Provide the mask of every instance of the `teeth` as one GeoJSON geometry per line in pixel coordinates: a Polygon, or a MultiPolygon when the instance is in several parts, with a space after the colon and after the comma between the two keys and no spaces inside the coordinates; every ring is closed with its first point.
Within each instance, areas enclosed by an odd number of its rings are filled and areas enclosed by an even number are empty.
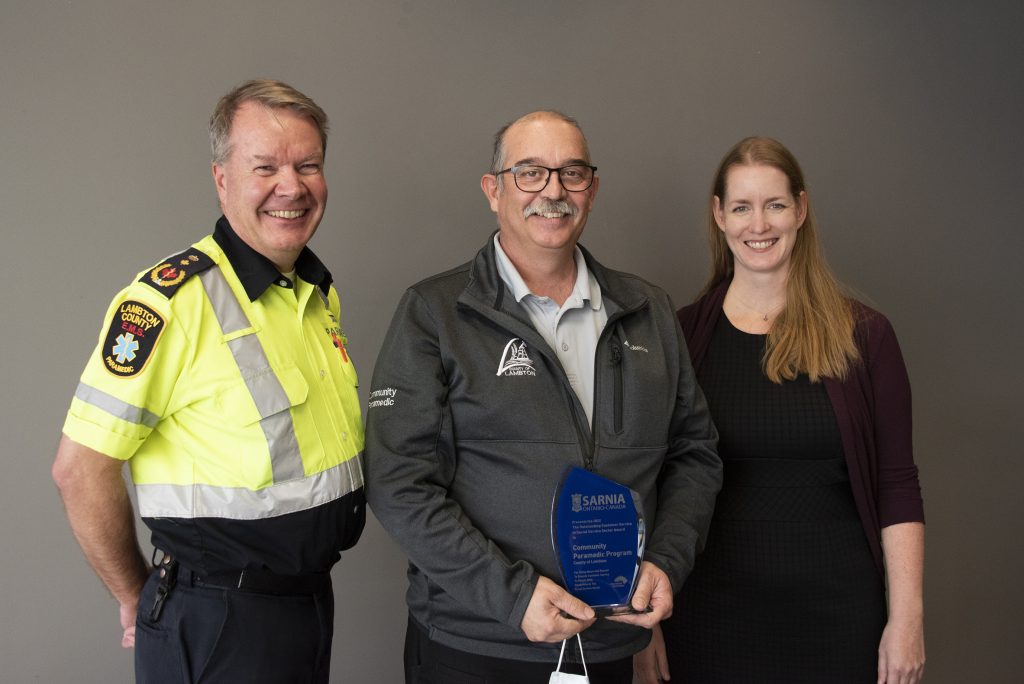
{"type": "Polygon", "coordinates": [[[306,210],[281,210],[277,211],[268,211],[267,214],[273,217],[279,218],[290,219],[298,218],[302,216],[306,213],[306,210]]]}
{"type": "Polygon", "coordinates": [[[543,213],[541,214],[543,217],[551,219],[556,218],[560,218],[564,216],[564,214],[562,213],[551,212],[549,213],[543,213]]]}
{"type": "Polygon", "coordinates": [[[776,242],[776,239],[770,239],[772,240],[758,241],[747,241],[748,246],[754,249],[764,249],[769,247],[776,242]]]}

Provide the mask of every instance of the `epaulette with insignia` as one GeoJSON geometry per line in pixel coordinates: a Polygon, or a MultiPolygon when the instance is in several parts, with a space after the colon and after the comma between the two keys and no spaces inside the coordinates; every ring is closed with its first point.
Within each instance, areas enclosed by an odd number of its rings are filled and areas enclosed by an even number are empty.
{"type": "Polygon", "coordinates": [[[192,247],[182,252],[167,258],[150,270],[143,274],[139,281],[148,285],[170,299],[187,279],[215,265],[211,257],[196,248],[192,247]]]}

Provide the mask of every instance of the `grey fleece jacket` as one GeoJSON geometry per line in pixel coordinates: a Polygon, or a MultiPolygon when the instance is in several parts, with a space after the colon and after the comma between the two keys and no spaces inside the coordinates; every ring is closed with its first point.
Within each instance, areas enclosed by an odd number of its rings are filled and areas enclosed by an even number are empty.
{"type": "MultiPolygon", "coordinates": [[[[403,296],[377,360],[370,393],[365,449],[366,493],[373,512],[410,559],[407,600],[411,616],[438,642],[466,652],[527,661],[557,661],[557,644],[531,644],[519,627],[540,574],[562,583],[550,537],[550,511],[555,488],[567,465],[578,465],[624,484],[640,494],[649,534],[645,558],[666,572],[677,592],[704,543],[721,477],[721,463],[716,453],[717,434],[695,378],[671,300],[663,291],[634,276],[605,269],[583,250],[586,261],[601,287],[609,318],[596,352],[593,429],[557,358],[498,276],[493,245],[490,240],[471,262],[413,285],[403,296]]],[[[627,657],[647,645],[649,631],[601,619],[582,634],[587,659],[599,662],[627,657]]]]}

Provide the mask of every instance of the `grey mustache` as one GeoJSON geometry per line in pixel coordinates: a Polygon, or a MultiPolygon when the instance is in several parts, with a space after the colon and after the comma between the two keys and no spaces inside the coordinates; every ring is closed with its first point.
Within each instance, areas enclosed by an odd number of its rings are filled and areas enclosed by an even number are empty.
{"type": "Polygon", "coordinates": [[[532,215],[538,215],[546,213],[561,213],[568,216],[575,216],[577,213],[577,209],[565,201],[542,200],[531,204],[524,209],[523,214],[524,219],[528,218],[532,215]]]}

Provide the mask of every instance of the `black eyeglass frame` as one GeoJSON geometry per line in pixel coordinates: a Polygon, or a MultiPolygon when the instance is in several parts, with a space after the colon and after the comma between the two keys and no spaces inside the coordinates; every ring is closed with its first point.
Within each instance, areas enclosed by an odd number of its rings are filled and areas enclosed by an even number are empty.
{"type": "Polygon", "coordinates": [[[587,164],[574,163],[558,168],[552,168],[537,164],[523,164],[510,167],[494,173],[496,177],[506,173],[511,173],[514,183],[521,192],[538,193],[544,190],[547,186],[553,173],[558,175],[559,182],[567,192],[583,192],[592,187],[598,166],[587,164]],[[549,173],[543,185],[536,190],[527,190],[522,188],[518,183],[515,172],[519,169],[528,167],[533,168],[543,168],[549,173]],[[592,171],[590,181],[586,187],[578,189],[571,189],[565,186],[561,176],[561,171],[573,167],[579,167],[588,168],[592,171]]]}

